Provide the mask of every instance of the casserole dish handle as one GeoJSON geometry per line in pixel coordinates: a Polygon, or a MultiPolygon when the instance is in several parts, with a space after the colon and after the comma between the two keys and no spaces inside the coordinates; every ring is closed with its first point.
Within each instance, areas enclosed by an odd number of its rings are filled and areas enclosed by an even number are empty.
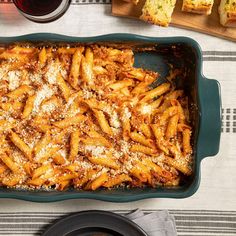
{"type": "Polygon", "coordinates": [[[198,153],[200,154],[200,158],[202,159],[208,156],[213,156],[217,154],[219,150],[220,139],[221,131],[221,106],[220,85],[217,80],[208,79],[203,76],[201,81],[200,88],[199,94],[200,92],[200,103],[201,107],[200,122],[200,127],[198,141],[198,153]]]}

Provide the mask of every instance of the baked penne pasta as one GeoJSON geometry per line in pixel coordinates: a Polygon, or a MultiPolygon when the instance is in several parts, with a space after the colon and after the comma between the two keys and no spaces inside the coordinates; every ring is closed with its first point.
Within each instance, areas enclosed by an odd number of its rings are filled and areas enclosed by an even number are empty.
{"type": "Polygon", "coordinates": [[[31,87],[27,85],[23,85],[19,87],[7,94],[7,96],[13,99],[17,99],[18,98],[24,94],[29,93],[27,92],[31,91],[31,87]]]}
{"type": "Polygon", "coordinates": [[[120,169],[120,167],[116,162],[115,160],[108,156],[104,157],[99,157],[89,156],[88,158],[90,162],[92,162],[94,164],[103,166],[113,168],[111,169],[116,169],[116,170],[120,169]]]}
{"type": "Polygon", "coordinates": [[[40,52],[39,55],[39,62],[42,68],[46,63],[47,59],[47,53],[45,47],[43,47],[40,52]]]}
{"type": "Polygon", "coordinates": [[[86,185],[85,190],[95,190],[102,186],[106,181],[107,183],[108,177],[108,176],[106,172],[104,173],[103,173],[100,175],[94,180],[90,182],[86,185]]]}
{"type": "Polygon", "coordinates": [[[109,125],[108,121],[107,121],[103,112],[99,110],[95,109],[93,109],[93,112],[103,132],[110,135],[114,135],[113,134],[111,127],[109,125]]]}
{"type": "Polygon", "coordinates": [[[57,46],[43,44],[39,46],[27,45],[23,44],[0,47],[0,70],[1,74],[0,105],[0,185],[12,188],[37,189],[55,189],[59,191],[63,191],[68,188],[82,189],[88,191],[93,191],[101,188],[134,187],[142,187],[177,186],[183,183],[182,179],[192,174],[192,142],[191,138],[193,130],[188,107],[189,101],[183,90],[176,89],[172,81],[183,72],[179,69],[172,68],[170,73],[166,79],[171,82],[161,84],[153,88],[159,73],[134,66],[134,51],[130,48],[120,48],[95,45],[78,44],[57,46]]]}
{"type": "Polygon", "coordinates": [[[69,117],[64,119],[60,121],[54,122],[54,124],[53,125],[57,127],[63,129],[61,128],[65,128],[73,125],[78,125],[82,122],[86,120],[86,117],[80,114],[77,115],[73,117],[69,117]]]}
{"type": "Polygon", "coordinates": [[[19,173],[19,168],[13,160],[8,156],[4,153],[0,155],[0,158],[3,163],[14,173],[19,173]]]}
{"type": "Polygon", "coordinates": [[[152,90],[149,91],[143,94],[144,97],[143,98],[141,101],[142,102],[146,102],[153,99],[158,96],[160,96],[165,93],[170,89],[170,85],[169,83],[165,83],[161,85],[152,90]]]}
{"type": "Polygon", "coordinates": [[[28,98],[26,102],[22,116],[22,119],[27,118],[30,114],[32,111],[34,107],[34,103],[36,98],[36,95],[33,95],[29,97],[28,98]]]}
{"type": "Polygon", "coordinates": [[[70,151],[69,160],[74,160],[76,157],[78,153],[79,149],[80,135],[80,131],[78,130],[76,130],[71,133],[70,142],[70,151]]]}
{"type": "Polygon", "coordinates": [[[65,100],[68,101],[69,97],[70,97],[71,91],[69,87],[63,78],[61,74],[62,73],[58,73],[57,78],[57,82],[60,89],[62,93],[65,100]]]}
{"type": "Polygon", "coordinates": [[[13,144],[22,151],[27,158],[31,161],[32,159],[32,151],[30,147],[19,137],[19,135],[12,131],[11,131],[9,135],[9,137],[13,144]]]}
{"type": "Polygon", "coordinates": [[[70,74],[68,80],[70,84],[74,89],[78,89],[79,87],[80,68],[81,63],[82,55],[83,48],[79,48],[78,50],[77,48],[73,55],[70,71],[70,74]]]}

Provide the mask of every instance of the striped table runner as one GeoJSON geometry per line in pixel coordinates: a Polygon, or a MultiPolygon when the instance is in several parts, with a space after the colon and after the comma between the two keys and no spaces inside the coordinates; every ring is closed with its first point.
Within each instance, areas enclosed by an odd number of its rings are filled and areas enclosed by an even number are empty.
{"type": "MultiPolygon", "coordinates": [[[[178,236],[195,236],[199,235],[210,236],[224,236],[229,235],[231,236],[236,235],[236,212],[230,211],[218,211],[196,210],[170,210],[169,213],[175,217],[176,227],[177,228],[178,236]]],[[[60,212],[53,213],[47,212],[18,212],[14,213],[0,213],[0,235],[13,235],[11,234],[20,235],[41,235],[44,231],[48,227],[54,222],[59,219],[66,216],[67,214],[60,212]]],[[[113,212],[124,215],[130,212],[128,211],[113,210],[113,212]]],[[[147,214],[157,211],[155,210],[144,210],[145,214],[147,214]]]]}
{"type": "Polygon", "coordinates": [[[131,210],[139,208],[148,213],[167,208],[175,218],[179,236],[231,236],[236,235],[236,149],[235,141],[236,135],[236,44],[231,42],[194,32],[172,27],[164,28],[149,25],[135,20],[118,18],[110,16],[111,7],[110,0],[73,0],[68,12],[61,18],[54,22],[42,25],[28,21],[19,14],[10,0],[0,0],[0,36],[9,36],[40,32],[50,32],[69,35],[81,36],[91,36],[112,33],[132,33],[158,37],[165,36],[186,36],[191,37],[198,41],[203,50],[204,67],[203,72],[206,77],[216,79],[221,83],[222,93],[223,120],[221,146],[219,154],[215,157],[203,159],[201,170],[202,179],[199,190],[192,197],[185,199],[150,199],[129,203],[118,204],[89,200],[70,200],[62,202],[44,204],[5,199],[0,199],[0,235],[39,235],[54,221],[72,212],[95,209],[100,210],[108,210],[122,214],[126,214],[131,210]]]}

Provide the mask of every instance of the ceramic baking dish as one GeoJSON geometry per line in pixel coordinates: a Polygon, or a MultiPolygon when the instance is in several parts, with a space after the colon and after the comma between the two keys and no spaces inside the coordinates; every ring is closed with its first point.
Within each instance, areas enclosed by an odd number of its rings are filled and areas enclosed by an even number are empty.
{"type": "Polygon", "coordinates": [[[198,188],[200,181],[200,169],[201,161],[206,157],[218,154],[221,129],[221,107],[220,88],[219,83],[215,80],[205,78],[202,74],[202,52],[197,42],[190,38],[182,37],[160,38],[148,37],[129,34],[113,34],[88,38],[70,37],[61,35],[40,33],[38,34],[33,34],[16,37],[0,37],[0,46],[8,44],[20,42],[48,44],[71,44],[78,43],[87,44],[96,43],[121,47],[132,47],[135,52],[135,66],[151,69],[159,72],[162,79],[158,80],[160,84],[169,72],[171,65],[175,68],[185,68],[185,77],[177,78],[175,82],[178,88],[183,88],[189,97],[191,105],[190,109],[191,113],[193,129],[192,142],[194,151],[193,156],[194,161],[193,168],[193,174],[189,177],[178,187],[167,187],[135,189],[121,189],[88,191],[70,189],[62,192],[50,190],[51,191],[39,190],[35,191],[0,188],[0,198],[13,198],[41,202],[50,202],[69,199],[77,199],[81,198],[94,199],[116,202],[125,202],[149,198],[183,198],[193,195],[198,188]]]}

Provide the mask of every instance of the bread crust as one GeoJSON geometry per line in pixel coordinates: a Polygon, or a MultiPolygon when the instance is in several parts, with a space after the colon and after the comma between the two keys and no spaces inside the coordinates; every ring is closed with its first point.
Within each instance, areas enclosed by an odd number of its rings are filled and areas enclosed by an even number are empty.
{"type": "Polygon", "coordinates": [[[227,14],[227,18],[225,22],[221,24],[224,26],[229,27],[236,27],[236,12],[228,12],[227,14]]]}
{"type": "Polygon", "coordinates": [[[195,5],[184,2],[183,1],[182,10],[182,11],[195,13],[200,14],[210,15],[211,13],[213,4],[203,5],[204,4],[200,5],[195,6],[197,5],[195,5]]]}
{"type": "Polygon", "coordinates": [[[221,0],[221,2],[219,6],[218,11],[220,15],[220,21],[221,25],[225,26],[226,27],[236,27],[236,10],[235,1],[223,0],[221,0]]]}
{"type": "Polygon", "coordinates": [[[156,17],[151,14],[147,11],[145,11],[140,17],[140,19],[146,22],[157,25],[161,26],[166,27],[169,25],[169,22],[165,21],[161,21],[156,17]]]}
{"type": "Polygon", "coordinates": [[[123,0],[123,1],[135,4],[136,6],[139,2],[139,0],[123,0]]]}

